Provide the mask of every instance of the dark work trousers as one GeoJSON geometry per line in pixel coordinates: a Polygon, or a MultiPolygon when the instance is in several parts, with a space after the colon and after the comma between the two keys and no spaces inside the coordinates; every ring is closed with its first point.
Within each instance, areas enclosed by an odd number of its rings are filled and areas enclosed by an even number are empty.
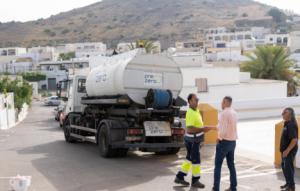
{"type": "Polygon", "coordinates": [[[295,153],[289,153],[287,157],[282,157],[282,162],[281,164],[284,176],[287,184],[289,188],[295,188],[294,175],[295,171],[294,170],[294,165],[295,153]]]}
{"type": "Polygon", "coordinates": [[[192,168],[192,184],[196,182],[200,179],[200,175],[201,171],[200,166],[201,161],[200,156],[200,144],[203,140],[203,136],[195,137],[186,137],[185,135],[184,141],[185,139],[185,144],[187,152],[186,159],[187,161],[182,164],[181,169],[177,174],[177,178],[182,179],[186,176],[191,168],[192,168]]]}
{"type": "Polygon", "coordinates": [[[214,174],[214,191],[219,191],[220,189],[220,185],[221,173],[222,165],[224,158],[226,158],[228,167],[230,172],[230,185],[231,191],[236,191],[237,183],[237,179],[235,166],[234,161],[234,154],[236,146],[236,141],[230,141],[222,140],[221,142],[220,140],[216,147],[215,165],[214,174]]]}

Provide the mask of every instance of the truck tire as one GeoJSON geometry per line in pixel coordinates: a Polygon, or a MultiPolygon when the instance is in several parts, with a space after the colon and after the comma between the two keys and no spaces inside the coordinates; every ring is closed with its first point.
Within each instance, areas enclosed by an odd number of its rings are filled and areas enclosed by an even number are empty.
{"type": "Polygon", "coordinates": [[[71,138],[70,131],[70,123],[69,119],[67,119],[63,126],[65,141],[69,143],[73,143],[77,141],[72,137],[71,138]]]}
{"type": "Polygon", "coordinates": [[[179,148],[174,147],[176,148],[167,148],[167,150],[163,151],[154,152],[158,155],[173,155],[177,154],[180,150],[180,146],[179,148]]]}
{"type": "Polygon", "coordinates": [[[119,148],[121,149],[117,149],[117,157],[126,157],[128,152],[128,149],[124,148],[119,148]]]}
{"type": "Polygon", "coordinates": [[[100,128],[100,132],[98,134],[98,144],[100,155],[105,158],[109,158],[116,157],[118,152],[118,149],[115,149],[111,148],[111,145],[109,145],[109,136],[108,129],[106,125],[102,125],[100,128]]]}

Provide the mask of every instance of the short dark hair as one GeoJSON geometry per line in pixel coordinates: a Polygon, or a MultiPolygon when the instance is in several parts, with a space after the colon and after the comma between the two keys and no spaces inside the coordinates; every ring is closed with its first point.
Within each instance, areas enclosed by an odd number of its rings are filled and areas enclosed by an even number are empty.
{"type": "Polygon", "coordinates": [[[188,102],[190,102],[193,97],[197,95],[194,94],[193,93],[189,94],[187,98],[188,102]]]}
{"type": "Polygon", "coordinates": [[[233,100],[232,97],[228,96],[225,96],[224,99],[226,100],[231,104],[233,100]]]}

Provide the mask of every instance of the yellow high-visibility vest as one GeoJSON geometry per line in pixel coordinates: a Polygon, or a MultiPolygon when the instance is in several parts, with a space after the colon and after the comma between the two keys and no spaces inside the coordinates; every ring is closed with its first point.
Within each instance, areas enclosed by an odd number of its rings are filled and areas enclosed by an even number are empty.
{"type": "Polygon", "coordinates": [[[204,124],[203,123],[202,117],[199,110],[198,109],[194,110],[191,108],[189,108],[186,113],[186,126],[187,128],[190,127],[203,128],[204,124]]]}

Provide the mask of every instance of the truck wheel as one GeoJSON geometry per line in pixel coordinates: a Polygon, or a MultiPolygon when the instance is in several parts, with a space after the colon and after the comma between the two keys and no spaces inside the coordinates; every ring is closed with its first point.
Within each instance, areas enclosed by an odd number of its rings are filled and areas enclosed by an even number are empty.
{"type": "Polygon", "coordinates": [[[67,120],[63,127],[64,131],[64,133],[65,141],[69,143],[73,143],[77,141],[72,137],[71,138],[70,131],[70,124],[69,120],[67,120]]]}
{"type": "Polygon", "coordinates": [[[98,134],[98,143],[99,151],[101,156],[107,158],[116,157],[118,152],[117,151],[119,150],[115,149],[112,149],[110,145],[109,144],[109,136],[107,128],[105,125],[102,125],[98,134]]]}
{"type": "Polygon", "coordinates": [[[117,149],[117,157],[126,157],[128,152],[128,149],[124,148],[119,148],[121,149],[117,149]]]}
{"type": "Polygon", "coordinates": [[[154,152],[158,155],[173,155],[177,154],[180,150],[180,148],[166,148],[168,149],[164,151],[154,152]]]}

